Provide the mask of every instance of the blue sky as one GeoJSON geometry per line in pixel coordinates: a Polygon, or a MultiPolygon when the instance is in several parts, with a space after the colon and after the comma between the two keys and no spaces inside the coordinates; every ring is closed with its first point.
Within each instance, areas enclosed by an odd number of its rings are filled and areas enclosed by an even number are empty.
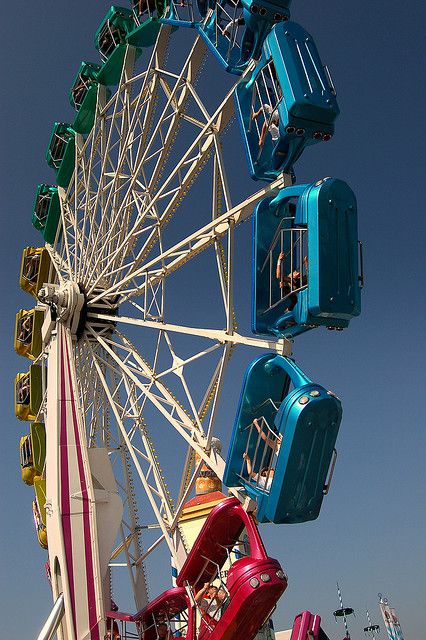
{"type": "MultiPolygon", "coordinates": [[[[292,18],[313,34],[322,58],[332,69],[341,110],[333,142],[308,149],[295,168],[300,183],[331,175],[348,181],[358,198],[360,237],[364,241],[366,281],[362,314],[342,335],[319,330],[297,338],[293,354],[307,374],[342,397],[344,418],[338,440],[339,456],[332,490],[317,521],[306,525],[265,527],[261,530],[271,555],[280,559],[290,576],[289,588],[275,614],[276,628],[288,628],[294,615],[304,608],[320,612],[331,638],[343,637],[343,628],[336,628],[331,613],[338,605],[335,584],[339,579],[346,603],[358,612],[350,627],[354,638],[361,637],[366,605],[378,622],[377,592],[386,594],[399,613],[406,639],[420,637],[424,627],[421,595],[425,593],[426,553],[426,499],[424,461],[426,446],[424,407],[424,323],[425,221],[422,195],[425,169],[423,123],[425,110],[424,67],[424,30],[426,6],[418,0],[409,4],[409,12],[394,0],[358,3],[293,1],[292,18]]],[[[35,637],[50,606],[50,596],[43,573],[45,555],[36,544],[31,519],[30,490],[19,481],[18,438],[25,431],[13,415],[12,377],[24,365],[11,346],[15,311],[30,303],[17,284],[22,247],[41,242],[30,221],[36,183],[54,179],[43,157],[53,121],[72,119],[67,94],[81,59],[97,61],[92,37],[109,5],[105,2],[46,0],[42,3],[12,3],[3,9],[1,75],[3,81],[1,174],[2,212],[0,219],[2,248],[1,379],[0,398],[3,420],[3,445],[0,452],[2,532],[0,538],[0,609],[5,638],[35,637]]],[[[248,357],[237,357],[230,398],[238,392],[248,357]]],[[[240,241],[249,246],[249,226],[240,241]]],[[[230,424],[235,410],[229,400],[230,424]]],[[[243,288],[247,284],[243,278],[236,286],[243,288]]]]}

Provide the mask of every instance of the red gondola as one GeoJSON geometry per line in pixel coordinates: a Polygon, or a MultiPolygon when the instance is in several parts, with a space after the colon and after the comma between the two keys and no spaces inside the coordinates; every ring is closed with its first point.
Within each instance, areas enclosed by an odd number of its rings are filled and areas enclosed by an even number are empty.
{"type": "Polygon", "coordinates": [[[189,587],[194,595],[206,583],[210,583],[216,579],[227,560],[232,562],[227,577],[224,587],[228,594],[227,604],[213,622],[204,620],[199,628],[198,640],[230,640],[237,634],[247,640],[252,640],[271,613],[280,597],[287,587],[287,578],[278,561],[268,557],[253,518],[243,509],[237,498],[230,498],[217,505],[209,515],[188,557],[177,578],[177,585],[189,587]],[[240,539],[245,529],[245,540],[240,539]],[[243,554],[241,550],[243,544],[245,549],[243,554]],[[236,559],[232,563],[233,553],[236,559]]]}
{"type": "Polygon", "coordinates": [[[321,617],[316,614],[312,614],[308,611],[304,611],[295,617],[290,640],[318,640],[320,631],[321,617]]]}
{"type": "Polygon", "coordinates": [[[113,640],[114,626],[111,634],[111,621],[120,621],[125,627],[127,623],[136,624],[140,640],[170,640],[180,638],[188,640],[232,640],[236,635],[252,640],[269,617],[287,586],[287,577],[277,560],[268,557],[253,517],[245,511],[236,498],[228,498],[212,509],[177,578],[177,587],[165,591],[134,616],[112,611],[108,613],[110,635],[113,640]],[[199,603],[196,595],[206,583],[211,583],[218,578],[227,597],[220,606],[218,602],[213,615],[208,615],[199,603]],[[222,569],[228,560],[229,566],[226,581],[222,579],[223,573],[222,569]],[[197,611],[201,616],[201,623],[197,631],[197,611]]]}
{"type": "Polygon", "coordinates": [[[186,636],[187,640],[195,640],[195,608],[185,588],[173,588],[164,592],[133,617],[133,621],[136,623],[140,630],[140,636],[142,640],[170,640],[174,637],[186,636]]]}

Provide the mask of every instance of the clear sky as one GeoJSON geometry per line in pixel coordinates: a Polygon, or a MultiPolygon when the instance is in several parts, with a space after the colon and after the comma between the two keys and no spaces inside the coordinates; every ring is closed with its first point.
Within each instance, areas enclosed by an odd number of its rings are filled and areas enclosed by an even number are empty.
{"type": "MultiPolygon", "coordinates": [[[[279,558],[289,575],[289,587],[275,614],[276,628],[288,628],[294,615],[305,608],[319,612],[332,640],[343,636],[343,627],[336,628],[331,613],[338,605],[335,584],[339,580],[346,604],[358,612],[350,627],[354,639],[361,637],[367,606],[378,623],[377,592],[387,595],[399,613],[406,640],[424,637],[423,603],[426,568],[426,527],[424,374],[425,349],[424,328],[425,217],[423,191],[425,165],[424,156],[425,73],[424,26],[426,22],[426,5],[419,0],[404,4],[394,0],[354,3],[329,0],[322,2],[293,0],[292,18],[313,34],[323,60],[330,66],[337,87],[341,113],[332,143],[308,149],[297,166],[298,183],[333,175],[348,181],[358,197],[360,237],[364,242],[366,282],[362,314],[343,334],[315,331],[298,338],[293,351],[298,362],[310,376],[342,397],[344,418],[338,440],[339,456],[333,487],[316,522],[303,525],[263,527],[262,532],[270,554],[279,558]]],[[[22,247],[41,242],[30,221],[36,184],[54,179],[43,158],[53,121],[72,119],[67,94],[81,59],[97,61],[92,38],[109,4],[101,1],[45,0],[41,3],[13,2],[2,8],[1,63],[2,92],[1,111],[1,240],[2,244],[0,398],[3,420],[0,466],[1,470],[0,603],[2,635],[10,640],[35,638],[51,604],[43,570],[45,554],[36,543],[31,520],[31,491],[20,482],[18,441],[25,428],[13,416],[12,377],[25,365],[13,352],[12,339],[15,311],[31,303],[17,284],[22,247]]],[[[240,373],[227,383],[237,395],[248,358],[237,359],[240,373]]],[[[240,289],[249,285],[244,279],[236,284],[240,289]]],[[[229,423],[233,421],[234,406],[229,408],[229,423]]]]}

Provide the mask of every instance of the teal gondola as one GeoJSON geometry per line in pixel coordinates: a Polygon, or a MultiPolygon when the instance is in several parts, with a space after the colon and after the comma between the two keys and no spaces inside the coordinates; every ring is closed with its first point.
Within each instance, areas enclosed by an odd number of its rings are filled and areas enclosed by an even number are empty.
{"type": "Polygon", "coordinates": [[[252,48],[244,41],[245,27],[245,20],[243,6],[240,0],[216,0],[213,4],[213,9],[208,11],[204,20],[196,26],[209,47],[216,58],[226,71],[236,75],[241,75],[246,66],[248,58],[246,50],[252,48]]]}
{"type": "Polygon", "coordinates": [[[361,289],[363,278],[358,252],[357,205],[354,193],[346,183],[338,179],[326,178],[315,183],[289,187],[281,190],[277,197],[261,200],[253,215],[252,329],[255,333],[268,335],[293,337],[312,328],[320,326],[340,330],[347,327],[351,319],[359,315],[361,308],[361,289]]]}
{"type": "Polygon", "coordinates": [[[214,0],[167,0],[164,14],[160,21],[162,23],[171,25],[173,27],[180,27],[193,28],[200,24],[207,14],[208,1],[211,9],[213,6],[214,0]]]}
{"type": "Polygon", "coordinates": [[[224,482],[228,487],[237,486],[244,488],[247,494],[257,502],[256,518],[261,522],[286,523],[298,523],[316,519],[319,514],[324,496],[328,489],[327,475],[330,468],[334,469],[335,444],[341,420],[342,412],[340,400],[336,396],[308,378],[291,359],[273,354],[267,354],[256,359],[249,365],[243,384],[225,469],[224,482]]]}
{"type": "Polygon", "coordinates": [[[121,76],[127,45],[127,38],[137,27],[135,20],[133,10],[126,8],[112,5],[95,34],[95,48],[99,51],[102,61],[102,65],[100,70],[97,75],[98,81],[104,85],[109,86],[118,84],[121,76]]]}
{"type": "Polygon", "coordinates": [[[312,37],[303,27],[293,22],[281,22],[274,26],[263,44],[262,56],[255,68],[237,87],[235,95],[239,120],[251,174],[254,179],[273,180],[282,172],[290,173],[294,164],[308,145],[330,140],[334,132],[334,123],[339,113],[335,89],[328,69],[323,65],[312,37]]]}
{"type": "Polygon", "coordinates": [[[289,8],[291,0],[276,2],[269,0],[197,0],[197,5],[203,20],[197,24],[198,29],[221,64],[230,73],[240,75],[245,69],[251,60],[258,60],[261,56],[263,43],[274,24],[288,21],[290,16],[289,8]]]}

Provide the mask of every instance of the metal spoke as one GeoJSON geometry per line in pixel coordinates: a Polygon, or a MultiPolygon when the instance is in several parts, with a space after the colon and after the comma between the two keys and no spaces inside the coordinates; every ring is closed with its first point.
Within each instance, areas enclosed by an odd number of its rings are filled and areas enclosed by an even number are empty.
{"type": "MultiPolygon", "coordinates": [[[[142,296],[147,286],[153,286],[160,279],[172,273],[228,233],[231,225],[236,226],[251,216],[254,207],[260,200],[276,193],[279,189],[289,185],[290,181],[289,177],[285,175],[272,183],[264,187],[241,203],[210,222],[149,261],[132,273],[122,277],[120,283],[106,289],[103,295],[111,295],[120,293],[123,302],[133,296],[142,296]],[[141,277],[141,283],[138,287],[125,286],[141,277]],[[149,281],[145,282],[148,277],[149,281]]],[[[101,295],[93,297],[93,302],[97,302],[101,295]]]]}
{"type": "MultiPolygon", "coordinates": [[[[205,338],[221,343],[225,343],[238,344],[275,351],[283,355],[290,355],[292,343],[287,339],[271,340],[244,336],[235,332],[230,335],[225,330],[205,329],[152,321],[123,316],[119,316],[117,320],[122,323],[170,332],[180,333],[186,335],[205,338]]],[[[93,313],[91,317],[101,320],[110,319],[110,316],[93,313]]],[[[199,354],[204,355],[204,351],[199,354]]]]}

